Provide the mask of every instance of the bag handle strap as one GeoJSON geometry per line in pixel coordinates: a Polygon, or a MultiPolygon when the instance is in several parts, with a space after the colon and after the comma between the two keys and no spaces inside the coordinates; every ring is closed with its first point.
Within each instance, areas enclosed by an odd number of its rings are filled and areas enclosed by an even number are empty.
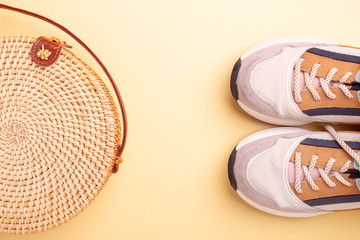
{"type": "Polygon", "coordinates": [[[56,22],[48,18],[38,14],[32,12],[17,8],[2,4],[0,4],[0,8],[9,10],[13,11],[34,17],[44,21],[58,28],[67,34],[79,43],[83,48],[87,50],[87,51],[100,66],[110,81],[115,93],[121,109],[121,113],[123,121],[124,126],[121,143],[118,147],[116,157],[116,164],[119,164],[121,161],[121,155],[124,149],[126,141],[127,135],[127,129],[128,127],[126,114],[124,104],[120,92],[117,87],[114,80],[107,69],[103,63],[96,55],[87,45],[68,29],[56,22]]]}

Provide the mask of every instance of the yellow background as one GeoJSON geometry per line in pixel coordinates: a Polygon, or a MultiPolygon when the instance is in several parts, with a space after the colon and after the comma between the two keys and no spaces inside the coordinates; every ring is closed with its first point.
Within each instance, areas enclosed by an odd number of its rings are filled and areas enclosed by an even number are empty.
{"type": "MultiPolygon", "coordinates": [[[[116,80],[126,104],[129,123],[129,133],[128,144],[123,155],[124,159],[118,174],[112,176],[98,196],[83,213],[58,228],[39,234],[24,236],[14,236],[0,235],[0,240],[15,239],[111,239],[306,239],[335,239],[357,235],[360,218],[360,211],[335,213],[312,218],[292,219],[272,216],[254,209],[239,198],[228,182],[227,173],[227,159],[234,146],[242,139],[250,134],[274,126],[257,121],[242,111],[231,97],[229,85],[230,74],[234,63],[248,48],[262,41],[275,37],[294,35],[314,36],[349,45],[360,46],[360,0],[304,0],[300,1],[284,0],[177,0],[104,0],[100,1],[86,0],[5,0],[1,2],[42,14],[65,25],[87,43],[102,59],[116,80]]],[[[74,52],[101,72],[87,55],[70,39],[49,25],[22,15],[0,10],[1,35],[58,36],[75,46],[74,52]]],[[[320,125],[308,125],[307,128],[321,129],[320,125]]],[[[353,125],[340,128],[357,129],[353,125]]]]}

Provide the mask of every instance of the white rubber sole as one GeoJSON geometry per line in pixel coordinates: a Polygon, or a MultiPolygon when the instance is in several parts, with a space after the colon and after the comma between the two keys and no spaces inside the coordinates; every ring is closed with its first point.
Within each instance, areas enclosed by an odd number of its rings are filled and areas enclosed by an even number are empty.
{"type": "Polygon", "coordinates": [[[262,42],[258,44],[251,48],[242,55],[241,58],[243,60],[248,56],[259,50],[275,45],[289,43],[300,43],[300,42],[312,44],[322,44],[339,45],[339,44],[334,42],[328,41],[321,39],[312,37],[308,37],[300,36],[302,37],[296,36],[294,37],[288,37],[276,38],[265,41],[262,42]]]}
{"type": "Polygon", "coordinates": [[[243,146],[251,142],[256,141],[261,139],[278,135],[282,134],[301,133],[311,133],[312,131],[300,128],[294,127],[273,127],[275,128],[264,129],[266,130],[259,131],[247,137],[242,140],[237,144],[236,149],[237,150],[243,146]]]}
{"type": "Polygon", "coordinates": [[[312,217],[325,214],[330,212],[307,213],[294,213],[284,212],[268,208],[265,207],[255,202],[254,202],[248,198],[238,189],[236,191],[239,196],[246,202],[259,210],[267,213],[270,214],[282,217],[299,218],[312,217]]]}
{"type": "MultiPolygon", "coordinates": [[[[262,49],[276,45],[288,43],[300,43],[300,42],[312,44],[318,44],[339,45],[339,44],[321,39],[310,37],[285,37],[283,38],[279,38],[268,40],[256,45],[252,48],[247,51],[241,56],[241,60],[243,60],[250,55],[262,49]]],[[[310,121],[301,121],[289,120],[285,118],[277,118],[268,116],[255,111],[243,104],[237,99],[238,104],[240,105],[242,109],[252,116],[262,121],[277,125],[296,126],[302,125],[312,122],[310,121]]]]}
{"type": "Polygon", "coordinates": [[[276,118],[265,115],[262,114],[250,108],[243,104],[238,100],[237,101],[238,103],[242,109],[250,115],[262,121],[273,124],[277,125],[294,126],[304,125],[305,124],[309,123],[311,122],[297,121],[293,120],[289,120],[285,118],[281,119],[282,118],[276,118]]]}
{"type": "MultiPolygon", "coordinates": [[[[249,136],[244,139],[236,146],[236,150],[239,150],[243,146],[249,143],[263,138],[275,136],[280,134],[303,133],[311,133],[311,131],[303,129],[298,128],[284,127],[277,127],[279,128],[274,128],[263,130],[249,136]]],[[[327,211],[323,211],[314,213],[293,213],[282,211],[276,210],[269,208],[257,203],[250,199],[243,193],[238,189],[236,189],[237,194],[246,202],[252,206],[264,212],[274,215],[285,217],[300,218],[307,217],[311,217],[328,213],[327,211]]]]}

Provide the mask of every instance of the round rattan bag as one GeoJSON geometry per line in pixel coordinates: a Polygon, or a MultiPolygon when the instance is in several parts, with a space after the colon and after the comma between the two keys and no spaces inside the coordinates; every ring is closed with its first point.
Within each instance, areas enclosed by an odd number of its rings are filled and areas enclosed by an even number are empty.
{"type": "Polygon", "coordinates": [[[110,92],[101,78],[85,63],[67,49],[68,45],[54,38],[10,37],[0,37],[0,229],[1,233],[21,234],[43,231],[64,223],[82,211],[95,197],[113,172],[116,172],[124,145],[124,126],[126,119],[121,99],[119,97],[122,114],[121,120],[110,92]]]}

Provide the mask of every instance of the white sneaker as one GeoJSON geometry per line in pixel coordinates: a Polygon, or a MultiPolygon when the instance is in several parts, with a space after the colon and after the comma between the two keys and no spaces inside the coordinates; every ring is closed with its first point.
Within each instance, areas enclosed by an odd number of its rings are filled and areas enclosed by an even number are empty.
{"type": "Polygon", "coordinates": [[[314,132],[298,128],[285,127],[268,129],[254,134],[244,139],[236,147],[229,158],[228,172],[231,185],[244,200],[253,206],[268,213],[288,217],[307,217],[336,211],[360,208],[360,175],[358,162],[360,158],[355,151],[360,151],[360,132],[336,132],[332,127],[326,126],[327,132],[314,132]]]}
{"type": "Polygon", "coordinates": [[[355,48],[317,39],[296,37],[271,40],[258,45],[245,53],[235,64],[231,78],[231,91],[233,96],[242,108],[251,115],[263,121],[275,124],[286,125],[298,125],[315,122],[360,123],[360,105],[359,101],[360,89],[360,49],[355,48]]]}

